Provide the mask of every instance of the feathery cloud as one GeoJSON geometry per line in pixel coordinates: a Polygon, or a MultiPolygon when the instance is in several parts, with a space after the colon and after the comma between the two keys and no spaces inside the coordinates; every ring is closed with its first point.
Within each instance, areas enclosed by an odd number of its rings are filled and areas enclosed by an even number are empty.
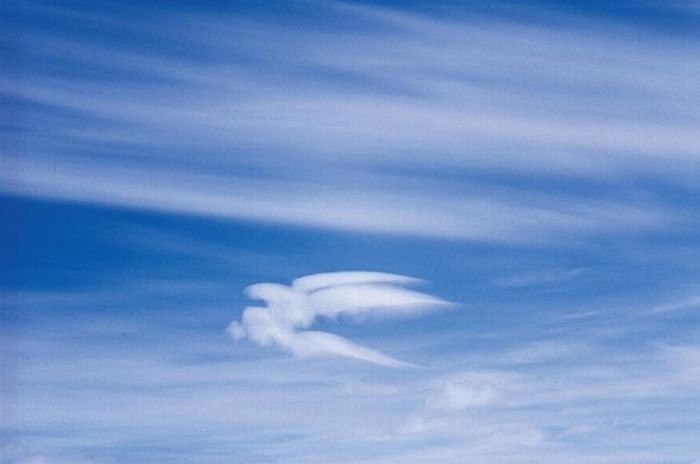
{"type": "Polygon", "coordinates": [[[318,318],[336,320],[341,317],[363,318],[372,315],[400,316],[413,315],[419,312],[449,305],[447,301],[430,295],[401,287],[421,281],[414,278],[388,273],[358,271],[316,274],[295,279],[290,286],[272,283],[260,283],[249,286],[245,291],[250,298],[265,301],[265,307],[247,307],[244,311],[240,322],[233,321],[227,331],[235,339],[247,338],[260,346],[278,346],[300,358],[328,355],[348,357],[388,367],[408,367],[412,365],[354,343],[342,337],[322,331],[308,330],[318,318]]]}

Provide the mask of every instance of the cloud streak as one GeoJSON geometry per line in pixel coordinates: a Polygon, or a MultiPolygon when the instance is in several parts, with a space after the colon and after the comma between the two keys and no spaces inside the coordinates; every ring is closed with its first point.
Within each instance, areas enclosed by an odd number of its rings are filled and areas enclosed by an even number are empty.
{"type": "Polygon", "coordinates": [[[611,234],[624,230],[638,233],[651,232],[672,224],[684,224],[686,220],[675,211],[657,203],[632,204],[572,196],[555,198],[522,192],[515,198],[512,193],[474,186],[467,192],[449,195],[429,182],[420,181],[423,190],[404,189],[390,180],[354,175],[358,185],[336,188],[324,180],[232,178],[213,173],[199,175],[161,169],[159,173],[149,174],[140,169],[131,167],[108,168],[89,162],[78,164],[69,161],[59,167],[42,160],[27,162],[19,157],[6,156],[22,167],[19,178],[11,172],[0,173],[0,192],[73,201],[132,207],[140,209],[247,220],[262,221],[366,233],[433,237],[501,243],[530,243],[611,234]]]}
{"type": "Polygon", "coordinates": [[[407,316],[449,305],[447,301],[427,294],[407,289],[402,286],[418,283],[417,279],[394,274],[356,271],[317,274],[295,279],[290,286],[272,283],[260,283],[249,286],[245,291],[251,299],[262,300],[266,305],[262,307],[247,307],[243,312],[241,322],[233,321],[227,331],[235,339],[247,338],[261,346],[277,346],[299,358],[304,358],[330,355],[351,358],[387,367],[398,368],[412,366],[407,363],[354,343],[342,337],[322,331],[309,330],[317,319],[337,320],[342,317],[361,318],[373,315],[396,316],[407,316]]]}

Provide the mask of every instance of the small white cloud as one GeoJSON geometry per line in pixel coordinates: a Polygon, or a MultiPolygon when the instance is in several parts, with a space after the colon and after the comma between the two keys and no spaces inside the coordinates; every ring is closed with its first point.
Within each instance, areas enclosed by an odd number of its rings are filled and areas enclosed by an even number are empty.
{"type": "Polygon", "coordinates": [[[261,346],[278,346],[300,358],[328,355],[348,357],[388,367],[407,367],[411,365],[371,349],[359,345],[339,336],[327,332],[308,330],[318,318],[336,320],[343,315],[360,318],[375,314],[402,316],[449,305],[445,300],[423,293],[407,289],[400,286],[421,281],[410,277],[378,272],[334,272],[307,276],[294,280],[291,286],[271,283],[261,283],[249,286],[245,291],[250,298],[265,301],[265,307],[247,307],[244,311],[240,322],[235,321],[230,324],[227,332],[235,339],[247,338],[261,346]]]}
{"type": "Polygon", "coordinates": [[[426,401],[426,405],[431,409],[451,412],[455,412],[470,408],[488,406],[501,403],[513,391],[516,382],[513,375],[505,372],[466,372],[452,375],[436,382],[426,401]]]}

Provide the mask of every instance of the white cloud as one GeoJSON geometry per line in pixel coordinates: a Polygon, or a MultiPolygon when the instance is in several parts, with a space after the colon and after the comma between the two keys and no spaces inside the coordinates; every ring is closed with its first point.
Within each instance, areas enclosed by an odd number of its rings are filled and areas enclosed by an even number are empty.
{"type": "Polygon", "coordinates": [[[341,316],[362,317],[370,315],[403,316],[448,305],[445,300],[398,286],[417,282],[417,279],[393,274],[374,272],[334,272],[307,276],[294,280],[291,286],[271,283],[261,283],[249,286],[245,291],[250,298],[265,301],[265,307],[247,307],[244,311],[240,322],[233,321],[227,330],[234,339],[247,338],[262,346],[278,346],[300,358],[328,355],[348,357],[388,367],[407,367],[411,365],[371,349],[359,345],[339,336],[327,332],[308,330],[319,317],[335,321],[341,316]]]}
{"type": "Polygon", "coordinates": [[[426,405],[431,409],[452,412],[457,412],[468,408],[497,405],[516,387],[515,375],[505,372],[465,372],[451,375],[436,382],[426,401],[426,405]]]}

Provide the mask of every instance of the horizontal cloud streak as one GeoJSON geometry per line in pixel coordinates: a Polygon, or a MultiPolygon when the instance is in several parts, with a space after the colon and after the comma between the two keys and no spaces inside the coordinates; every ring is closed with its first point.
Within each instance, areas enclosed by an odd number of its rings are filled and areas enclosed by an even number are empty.
{"type": "Polygon", "coordinates": [[[467,239],[493,242],[522,243],[558,240],[564,237],[587,236],[620,232],[647,232],[688,221],[679,212],[667,209],[655,202],[631,205],[613,201],[561,197],[556,200],[545,196],[522,194],[517,198],[491,189],[475,188],[472,193],[453,196],[430,189],[400,193],[401,189],[383,188],[371,180],[369,185],[338,190],[327,184],[310,182],[235,178],[214,174],[200,175],[161,171],[150,174],[138,169],[128,168],[107,169],[87,163],[81,166],[68,164],[57,168],[46,162],[33,161],[28,164],[17,158],[21,176],[8,172],[0,173],[0,191],[24,195],[181,213],[273,222],[362,232],[467,239]]]}

